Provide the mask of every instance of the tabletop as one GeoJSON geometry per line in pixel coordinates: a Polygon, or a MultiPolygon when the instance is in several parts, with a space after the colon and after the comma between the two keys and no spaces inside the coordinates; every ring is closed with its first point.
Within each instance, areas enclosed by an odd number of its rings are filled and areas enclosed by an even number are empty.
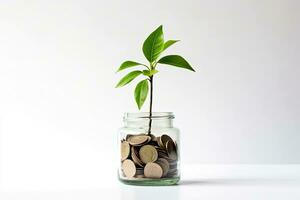
{"type": "Polygon", "coordinates": [[[64,199],[68,199],[77,200],[81,199],[88,200],[100,199],[133,200],[137,199],[148,200],[173,199],[171,200],[192,199],[219,199],[223,200],[228,199],[238,199],[249,200],[247,199],[264,200],[268,199],[277,200],[285,199],[294,200],[300,200],[300,165],[292,164],[286,165],[214,165],[192,164],[194,165],[184,165],[182,168],[182,178],[179,184],[174,186],[153,187],[145,186],[129,186],[118,182],[115,177],[108,180],[99,181],[99,186],[88,188],[70,188],[66,189],[60,188],[52,188],[40,190],[18,189],[3,189],[4,187],[0,190],[0,200],[11,200],[18,199],[27,200],[44,199],[42,200],[53,199],[57,200],[64,199]]]}

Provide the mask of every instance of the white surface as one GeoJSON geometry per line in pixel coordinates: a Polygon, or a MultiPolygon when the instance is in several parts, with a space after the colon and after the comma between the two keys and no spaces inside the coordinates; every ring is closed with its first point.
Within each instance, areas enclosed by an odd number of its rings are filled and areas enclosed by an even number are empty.
{"type": "Polygon", "coordinates": [[[58,200],[63,199],[65,200],[70,199],[74,200],[85,199],[94,200],[94,199],[137,200],[152,200],[150,199],[163,200],[169,199],[176,200],[210,199],[231,200],[253,200],[298,200],[300,197],[300,165],[188,165],[183,168],[183,176],[180,185],[167,187],[152,187],[130,186],[124,185],[116,181],[115,177],[109,177],[105,176],[98,180],[98,186],[93,188],[63,189],[23,190],[21,189],[8,190],[0,192],[0,200],[12,200],[16,199],[28,200],[53,199],[58,200]]]}
{"type": "Polygon", "coordinates": [[[183,40],[167,52],[182,54],[195,66],[197,73],[193,73],[176,69],[159,68],[160,73],[155,81],[154,111],[174,111],[176,116],[175,125],[182,130],[182,158],[185,163],[300,163],[300,137],[299,54],[300,50],[299,1],[289,0],[268,0],[220,1],[188,0],[183,1],[159,0],[146,1],[86,0],[27,0],[0,0],[0,183],[8,188],[35,188],[67,185],[71,187],[94,187],[102,176],[100,172],[116,170],[110,161],[115,158],[116,129],[122,125],[122,113],[129,111],[137,111],[133,98],[133,86],[121,89],[113,89],[120,76],[115,74],[115,70],[124,59],[144,60],[141,50],[142,42],[149,33],[160,24],[164,24],[166,38],[183,40]]]}

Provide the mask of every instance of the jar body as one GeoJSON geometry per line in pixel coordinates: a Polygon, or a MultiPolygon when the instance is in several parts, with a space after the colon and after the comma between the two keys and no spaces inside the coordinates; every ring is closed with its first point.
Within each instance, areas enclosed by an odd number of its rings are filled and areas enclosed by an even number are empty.
{"type": "Polygon", "coordinates": [[[137,185],[170,185],[177,184],[180,179],[180,137],[179,129],[173,127],[173,121],[174,115],[171,113],[152,113],[151,117],[149,113],[126,113],[124,117],[124,127],[120,128],[118,134],[118,138],[120,150],[120,163],[118,171],[118,176],[120,181],[126,184],[137,185]]]}

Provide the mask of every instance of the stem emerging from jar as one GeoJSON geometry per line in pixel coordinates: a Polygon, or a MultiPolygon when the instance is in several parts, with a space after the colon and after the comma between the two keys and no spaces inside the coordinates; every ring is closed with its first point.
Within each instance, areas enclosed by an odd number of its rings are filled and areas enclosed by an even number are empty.
{"type": "MultiPolygon", "coordinates": [[[[153,98],[153,83],[154,75],[152,75],[149,77],[150,87],[150,98],[149,113],[149,124],[148,135],[152,134],[151,133],[152,123],[152,114],[153,98]]],[[[150,70],[155,70],[155,68],[157,63],[150,63],[150,70]]]]}
{"type": "Polygon", "coordinates": [[[152,121],[152,113],[153,97],[153,75],[151,76],[149,82],[150,80],[150,101],[149,116],[149,124],[148,135],[152,134],[151,133],[152,121]]]}

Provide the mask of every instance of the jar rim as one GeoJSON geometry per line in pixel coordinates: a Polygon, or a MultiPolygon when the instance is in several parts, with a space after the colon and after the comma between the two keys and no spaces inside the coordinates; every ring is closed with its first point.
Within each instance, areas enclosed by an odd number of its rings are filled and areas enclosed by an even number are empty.
{"type": "Polygon", "coordinates": [[[151,118],[149,112],[126,112],[128,113],[124,113],[124,120],[129,120],[146,119],[174,119],[175,117],[173,113],[174,112],[152,112],[152,114],[151,118]]]}

